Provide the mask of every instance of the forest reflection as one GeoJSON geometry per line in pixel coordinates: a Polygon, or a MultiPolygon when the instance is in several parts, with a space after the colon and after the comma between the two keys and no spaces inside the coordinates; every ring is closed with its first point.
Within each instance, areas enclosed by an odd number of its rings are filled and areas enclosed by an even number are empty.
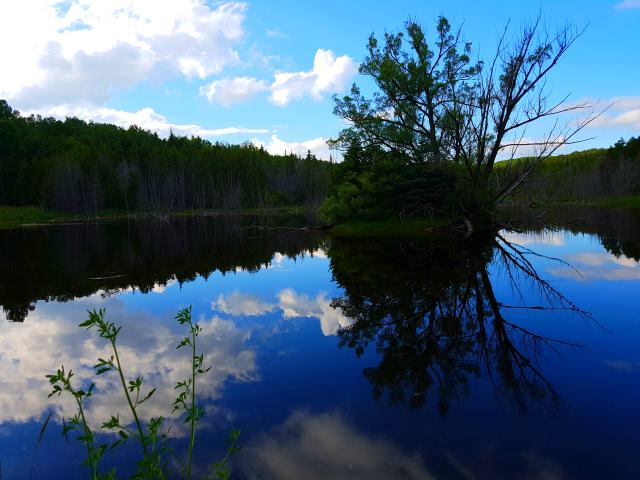
{"type": "Polygon", "coordinates": [[[526,411],[531,401],[546,400],[557,405],[558,395],[540,365],[544,355],[562,346],[580,347],[565,339],[554,339],[535,332],[518,321],[529,312],[545,315],[570,314],[590,318],[589,314],[574,304],[537,272],[531,259],[540,255],[525,247],[507,241],[503,235],[473,241],[415,239],[362,242],[343,239],[333,241],[328,253],[334,278],[344,289],[344,295],[331,303],[351,321],[351,326],[338,332],[340,346],[354,349],[356,355],[361,357],[367,348],[374,348],[382,355],[378,364],[364,369],[364,374],[370,383],[376,398],[387,397],[391,403],[406,403],[413,407],[423,407],[431,390],[437,397],[438,410],[443,414],[449,410],[452,400],[469,392],[471,378],[485,376],[498,391],[507,393],[522,411],[526,411]],[[513,291],[508,300],[499,298],[497,290],[513,291]]]}
{"type": "Polygon", "coordinates": [[[323,239],[318,233],[295,230],[288,230],[288,226],[304,224],[305,218],[233,216],[223,216],[213,218],[175,217],[168,221],[143,220],[85,224],[71,224],[28,228],[0,231],[0,303],[9,321],[23,321],[36,307],[36,301],[69,301],[99,292],[106,297],[130,288],[146,293],[163,287],[169,282],[183,283],[195,280],[199,276],[207,278],[215,272],[227,273],[242,270],[255,272],[268,265],[276,253],[291,258],[319,248],[323,239]],[[277,235],[264,228],[275,224],[277,235]]]}

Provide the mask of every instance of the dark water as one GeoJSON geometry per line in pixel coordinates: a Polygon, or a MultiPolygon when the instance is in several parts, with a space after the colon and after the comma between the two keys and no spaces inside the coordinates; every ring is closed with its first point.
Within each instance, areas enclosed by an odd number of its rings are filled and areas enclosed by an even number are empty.
{"type": "MultiPolygon", "coordinates": [[[[77,378],[91,378],[94,361],[107,353],[104,343],[93,333],[77,328],[89,309],[106,308],[107,318],[122,325],[122,354],[131,376],[140,374],[159,391],[143,409],[144,418],[170,414],[175,383],[189,375],[189,357],[175,347],[183,333],[173,317],[179,308],[191,305],[204,330],[199,345],[212,368],[199,389],[207,413],[198,436],[197,472],[224,455],[226,434],[233,428],[241,429],[243,450],[233,459],[236,478],[482,479],[505,478],[541,479],[640,478],[640,214],[629,211],[559,210],[505,213],[506,217],[519,219],[519,233],[503,231],[498,237],[468,241],[420,238],[345,239],[285,228],[254,228],[258,219],[194,220],[56,226],[0,231],[0,414],[0,455],[2,478],[85,478],[82,446],[61,436],[60,416],[74,411],[69,400],[47,399],[49,388],[44,376],[63,364],[77,372],[77,378]],[[42,422],[53,411],[52,421],[39,441],[42,422]],[[543,220],[559,226],[544,229],[543,220]]],[[[87,408],[91,424],[97,426],[113,412],[127,413],[112,378],[98,379],[97,393],[87,408]]],[[[116,465],[123,475],[131,471],[136,452],[132,446],[106,453],[104,469],[116,465]]],[[[173,421],[170,444],[181,455],[185,449],[184,425],[173,421]]]]}

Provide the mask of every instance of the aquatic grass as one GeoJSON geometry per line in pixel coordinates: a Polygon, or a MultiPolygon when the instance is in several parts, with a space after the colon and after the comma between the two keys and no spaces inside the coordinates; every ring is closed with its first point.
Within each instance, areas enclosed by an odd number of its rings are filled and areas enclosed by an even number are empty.
{"type": "MultiPolygon", "coordinates": [[[[84,443],[88,455],[84,463],[89,467],[92,480],[116,479],[116,469],[104,475],[99,472],[99,463],[107,450],[118,447],[133,438],[140,444],[142,457],[137,463],[138,469],[132,478],[139,479],[163,479],[167,477],[167,464],[163,459],[165,453],[171,453],[180,465],[181,472],[188,480],[192,478],[193,455],[196,445],[196,431],[199,422],[205,414],[204,408],[196,403],[196,379],[210,371],[211,367],[204,367],[204,353],[197,354],[196,340],[202,329],[198,323],[192,320],[192,307],[179,310],[175,318],[180,324],[187,327],[187,332],[176,348],[191,346],[191,374],[189,378],[177,383],[175,387],[178,393],[173,402],[173,413],[180,412],[184,415],[184,421],[189,424],[189,439],[186,461],[182,461],[168,445],[168,434],[159,432],[165,421],[164,417],[155,417],[145,423],[141,418],[139,408],[156,393],[157,387],[143,393],[144,379],[140,376],[127,380],[118,347],[118,336],[122,327],[106,320],[104,309],[89,311],[89,318],[78,327],[97,330],[99,337],[106,340],[111,346],[112,356],[99,359],[93,367],[96,376],[116,372],[125,399],[132,417],[131,425],[122,424],[118,413],[110,414],[110,419],[100,425],[102,429],[116,434],[116,439],[110,443],[96,445],[96,433],[90,427],[86,417],[85,401],[94,395],[95,384],[91,382],[86,390],[74,387],[71,380],[74,375],[70,369],[67,373],[63,365],[53,374],[46,376],[53,387],[49,397],[66,393],[76,400],[77,411],[73,416],[63,420],[63,435],[67,438],[69,431],[80,430],[77,440],[84,443]]],[[[229,445],[224,459],[212,464],[211,473],[206,479],[229,479],[231,474],[228,464],[229,458],[239,450],[240,430],[232,430],[229,445]]],[[[40,433],[41,438],[49,422],[48,417],[40,433]]]]}

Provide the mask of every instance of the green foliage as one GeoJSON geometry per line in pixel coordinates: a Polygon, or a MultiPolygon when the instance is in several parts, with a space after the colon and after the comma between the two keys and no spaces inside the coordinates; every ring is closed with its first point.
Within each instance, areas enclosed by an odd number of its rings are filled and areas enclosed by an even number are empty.
{"type": "Polygon", "coordinates": [[[460,32],[453,32],[447,19],[441,16],[437,19],[434,42],[427,41],[423,28],[412,19],[405,23],[405,32],[385,33],[381,42],[372,34],[369,38],[367,46],[368,54],[360,65],[359,72],[372,78],[379,90],[370,98],[365,97],[358,86],[353,86],[349,95],[335,99],[335,114],[350,121],[351,125],[340,133],[336,143],[346,149],[355,142],[366,147],[380,147],[403,154],[415,162],[435,162],[445,160],[459,160],[456,145],[460,141],[451,126],[460,120],[461,112],[459,107],[473,98],[476,82],[475,78],[482,68],[480,63],[474,64],[471,60],[471,44],[460,40],[460,32]]]}
{"type": "Polygon", "coordinates": [[[196,345],[196,340],[202,329],[197,323],[192,322],[191,306],[179,311],[176,316],[176,320],[182,325],[186,326],[188,330],[188,335],[184,337],[177,347],[179,349],[183,347],[189,346],[191,351],[191,377],[176,384],[175,389],[179,392],[173,404],[173,412],[179,411],[184,414],[184,421],[189,424],[190,432],[187,465],[183,468],[187,479],[191,479],[192,471],[192,458],[195,445],[195,432],[197,424],[204,414],[204,409],[200,406],[196,404],[196,378],[207,373],[212,368],[203,366],[204,358],[203,354],[197,354],[196,345]]]}
{"type": "Polygon", "coordinates": [[[227,452],[224,458],[212,465],[210,474],[203,477],[207,480],[229,480],[231,477],[231,471],[229,467],[228,462],[231,456],[239,452],[241,448],[239,444],[240,430],[234,429],[229,433],[227,452]]]}
{"type": "Polygon", "coordinates": [[[523,188],[511,195],[509,200],[542,203],[566,202],[617,205],[634,204],[633,200],[628,200],[640,193],[640,137],[632,137],[627,141],[621,139],[608,149],[603,148],[580,151],[550,157],[536,165],[534,158],[523,158],[500,162],[496,165],[493,181],[497,184],[504,184],[525,169],[534,166],[530,179],[523,188]]]}
{"type": "Polygon", "coordinates": [[[74,415],[63,422],[63,435],[66,437],[71,431],[77,431],[79,435],[75,438],[82,442],[85,446],[87,450],[87,457],[85,464],[89,467],[92,480],[112,477],[111,475],[103,476],[98,473],[98,464],[105,452],[107,448],[106,444],[96,445],[96,436],[89,426],[85,416],[85,401],[92,396],[95,385],[91,383],[86,390],[76,388],[72,384],[71,380],[74,375],[72,370],[66,371],[63,365],[55,373],[46,376],[53,388],[48,397],[57,396],[66,393],[73,397],[77,405],[77,411],[74,415]]]}
{"type": "MultiPolygon", "coordinates": [[[[357,147],[366,152],[374,150],[388,154],[387,159],[406,169],[413,164],[439,166],[439,171],[421,172],[428,179],[417,185],[420,176],[411,171],[398,177],[388,171],[378,172],[375,168],[343,181],[326,204],[323,213],[329,218],[339,219],[349,215],[362,213],[365,217],[398,214],[398,208],[390,200],[407,189],[420,195],[417,210],[412,197],[408,198],[410,211],[442,209],[453,204],[456,213],[484,226],[492,222],[495,204],[522,184],[532,169],[524,169],[506,184],[498,185],[491,181],[496,159],[505,148],[520,146],[528,127],[541,119],[581,108],[559,104],[551,107],[545,87],[547,76],[581,33],[565,26],[552,34],[548,33],[539,18],[521,27],[511,39],[507,27],[499,40],[496,53],[486,61],[472,61],[471,44],[463,40],[461,30],[454,31],[446,18],[439,17],[429,42],[422,26],[410,19],[402,32],[384,34],[382,40],[370,35],[367,47],[368,54],[360,65],[360,73],[369,77],[375,85],[374,93],[367,95],[356,85],[342,98],[335,97],[334,113],[349,123],[333,143],[344,150],[357,147]],[[452,170],[456,179],[464,176],[464,182],[448,182],[452,170]],[[386,177],[381,186],[374,177],[380,173],[386,177]]],[[[550,155],[589,123],[588,118],[560,131],[552,131],[548,138],[557,140],[538,143],[540,154],[536,161],[550,155]]]]}
{"type": "MultiPolygon", "coordinates": [[[[101,424],[102,430],[115,434],[115,439],[109,444],[96,445],[96,433],[90,428],[85,415],[85,403],[93,394],[95,383],[90,383],[87,389],[80,389],[73,386],[71,379],[74,375],[70,369],[67,373],[63,365],[55,374],[47,375],[52,388],[49,397],[66,393],[76,399],[77,413],[63,422],[63,436],[72,431],[78,431],[77,440],[83,442],[87,450],[87,459],[85,463],[89,466],[92,479],[116,479],[116,469],[104,475],[99,470],[99,463],[107,450],[115,448],[133,439],[141,445],[142,455],[133,479],[163,479],[167,477],[167,463],[164,458],[168,452],[173,453],[168,444],[168,436],[160,431],[165,419],[161,417],[151,418],[147,424],[140,419],[139,408],[155,394],[156,387],[143,392],[144,379],[139,376],[133,379],[126,380],[117,345],[118,337],[122,327],[105,319],[105,310],[89,311],[89,318],[78,326],[88,329],[95,329],[100,337],[109,343],[113,354],[107,358],[99,358],[94,367],[96,376],[112,372],[118,375],[123,394],[133,418],[132,425],[123,424],[118,413],[112,414],[109,420],[101,424]]],[[[190,306],[178,312],[175,319],[189,330],[177,347],[191,346],[191,378],[177,383],[178,393],[173,403],[173,413],[181,411],[190,427],[190,432],[187,461],[183,462],[176,456],[186,479],[192,479],[192,458],[195,447],[195,433],[198,423],[204,415],[204,409],[196,403],[196,377],[206,374],[212,368],[203,366],[204,354],[196,354],[196,339],[202,331],[201,327],[192,321],[190,306]]],[[[213,478],[229,480],[228,458],[239,450],[239,430],[232,430],[230,438],[230,444],[224,458],[211,466],[213,478]]]]}
{"type": "Polygon", "coordinates": [[[336,167],[329,196],[321,208],[320,213],[329,222],[341,222],[353,220],[428,218],[447,216],[453,209],[455,200],[454,195],[459,174],[455,165],[443,163],[431,164],[410,162],[408,158],[373,147],[363,150],[354,144],[345,155],[344,161],[336,167]]]}
{"type": "Polygon", "coordinates": [[[139,469],[136,475],[139,478],[164,478],[162,458],[162,448],[159,448],[158,431],[163,422],[163,418],[152,418],[148,425],[144,426],[139,416],[139,407],[155,394],[156,388],[150,389],[147,393],[142,393],[143,377],[137,377],[132,380],[127,380],[121,363],[117,343],[117,338],[122,328],[105,319],[105,310],[90,311],[88,320],[78,326],[90,329],[96,329],[100,337],[110,343],[113,355],[106,359],[100,357],[94,367],[96,375],[100,375],[110,372],[114,372],[118,375],[122,389],[134,421],[135,430],[130,429],[120,423],[118,415],[112,415],[108,422],[103,423],[102,428],[117,433],[117,440],[111,445],[114,447],[125,442],[130,438],[136,439],[141,445],[143,457],[138,464],[139,469]]]}
{"type": "Polygon", "coordinates": [[[39,207],[32,206],[18,207],[14,207],[0,206],[0,228],[5,227],[12,227],[16,225],[27,223],[33,223],[53,220],[62,216],[60,212],[46,211],[39,207]]]}
{"type": "Polygon", "coordinates": [[[214,143],[195,137],[189,138],[170,135],[168,140],[134,126],[124,129],[114,125],[85,122],[76,118],[68,118],[64,121],[36,116],[23,117],[4,102],[0,100],[0,205],[35,205],[76,215],[93,216],[103,209],[128,212],[150,211],[163,214],[192,209],[235,211],[251,208],[268,208],[289,205],[317,206],[325,196],[332,164],[309,154],[304,158],[293,155],[271,155],[262,148],[249,143],[238,145],[214,143]]]}

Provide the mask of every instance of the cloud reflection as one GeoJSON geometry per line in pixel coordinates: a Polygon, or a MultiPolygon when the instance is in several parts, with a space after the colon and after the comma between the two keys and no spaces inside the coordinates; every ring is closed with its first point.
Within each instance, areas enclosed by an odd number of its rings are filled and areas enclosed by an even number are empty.
{"type": "MultiPolygon", "coordinates": [[[[94,307],[94,299],[63,304],[54,303],[42,305],[30,317],[30,321],[23,324],[2,323],[0,327],[0,364],[8,366],[0,377],[0,424],[7,422],[24,422],[38,419],[52,406],[65,416],[73,413],[74,407],[70,399],[65,397],[46,399],[50,388],[45,376],[63,364],[76,372],[76,381],[90,377],[96,381],[96,394],[88,404],[88,415],[93,426],[97,426],[113,413],[119,412],[123,420],[128,420],[126,404],[115,376],[108,374],[95,377],[91,368],[98,357],[107,357],[111,354],[106,345],[96,334],[76,327],[86,316],[86,310],[94,307]]],[[[145,420],[155,416],[167,416],[171,411],[175,383],[190,376],[190,360],[183,350],[176,350],[176,344],[182,336],[174,322],[144,314],[125,311],[122,302],[115,298],[111,298],[101,305],[107,308],[107,319],[124,326],[119,338],[119,349],[127,377],[143,376],[148,389],[158,387],[156,394],[142,407],[141,414],[145,420]]],[[[212,400],[220,397],[225,382],[230,379],[241,381],[253,381],[258,379],[255,351],[246,344],[252,332],[237,327],[234,322],[215,317],[198,319],[203,331],[199,339],[198,349],[205,353],[204,364],[214,367],[201,381],[200,391],[203,399],[212,400]]]]}
{"type": "Polygon", "coordinates": [[[215,302],[212,302],[212,309],[234,316],[260,316],[272,311],[276,308],[276,305],[265,302],[258,297],[241,293],[235,290],[232,294],[225,296],[221,293],[215,302]]]}
{"type": "Polygon", "coordinates": [[[335,335],[342,328],[346,328],[353,324],[353,320],[344,316],[339,308],[334,308],[330,305],[331,300],[327,298],[326,293],[320,291],[313,299],[305,294],[298,294],[292,289],[283,289],[278,294],[279,305],[282,310],[284,318],[297,318],[301,317],[318,318],[323,336],[335,335]]]}
{"type": "Polygon", "coordinates": [[[304,412],[295,412],[290,418],[271,432],[260,437],[247,445],[237,462],[241,475],[250,479],[315,480],[335,479],[357,479],[378,480],[396,478],[412,480],[432,480],[434,477],[428,473],[420,456],[411,457],[389,441],[371,438],[357,431],[338,414],[324,414],[314,415],[304,412]]]}
{"type": "Polygon", "coordinates": [[[612,281],[627,280],[640,280],[640,264],[634,260],[623,255],[617,256],[609,253],[601,252],[581,252],[567,256],[567,261],[578,270],[565,266],[549,269],[548,272],[557,277],[583,281],[594,280],[608,280],[612,281]]]}
{"type": "Polygon", "coordinates": [[[211,305],[213,310],[235,316],[260,316],[278,309],[281,311],[284,319],[301,318],[315,318],[319,320],[322,333],[326,336],[336,335],[339,330],[350,326],[354,322],[343,315],[340,308],[331,307],[331,300],[324,291],[318,292],[314,298],[304,293],[299,293],[291,288],[281,289],[277,294],[277,303],[269,303],[257,297],[236,291],[226,296],[221,294],[211,305]]]}

